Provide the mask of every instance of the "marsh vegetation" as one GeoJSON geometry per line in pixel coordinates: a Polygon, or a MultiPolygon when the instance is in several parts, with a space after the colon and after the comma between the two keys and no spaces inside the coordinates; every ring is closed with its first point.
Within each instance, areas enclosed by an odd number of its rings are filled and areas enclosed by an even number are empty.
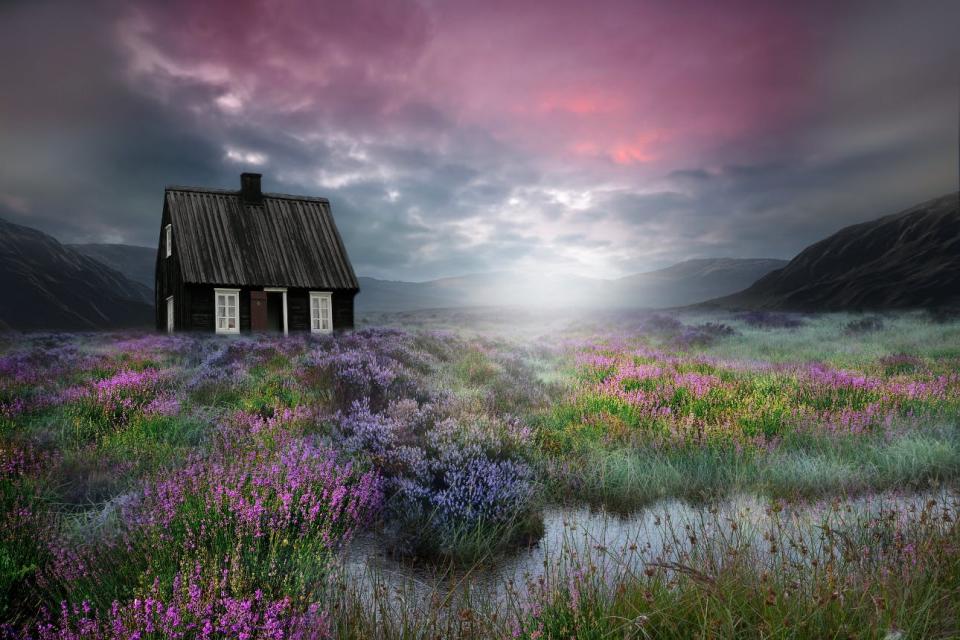
{"type": "Polygon", "coordinates": [[[747,314],[702,315],[626,314],[530,322],[505,329],[493,314],[470,317],[437,313],[379,318],[393,324],[335,336],[220,338],[142,334],[36,334],[5,338],[0,348],[0,615],[7,635],[39,638],[590,637],[778,637],[943,638],[960,636],[960,497],[960,322],[919,313],[890,316],[747,314]]]}

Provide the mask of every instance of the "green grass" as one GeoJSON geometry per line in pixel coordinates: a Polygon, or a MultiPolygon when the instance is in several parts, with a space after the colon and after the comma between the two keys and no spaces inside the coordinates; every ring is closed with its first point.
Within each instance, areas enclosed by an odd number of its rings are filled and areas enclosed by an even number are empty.
{"type": "Polygon", "coordinates": [[[208,425],[201,420],[187,416],[141,416],[134,420],[124,429],[107,435],[98,442],[98,453],[110,459],[131,461],[136,465],[133,474],[139,477],[166,467],[170,467],[185,459],[188,454],[201,446],[208,425]]]}
{"type": "Polygon", "coordinates": [[[479,522],[471,526],[461,526],[454,529],[436,527],[430,516],[402,523],[404,531],[417,533],[404,536],[402,546],[396,549],[400,554],[426,561],[430,564],[463,568],[497,561],[507,557],[518,548],[534,543],[543,536],[543,522],[538,510],[518,514],[505,522],[479,522]]]}
{"type": "Polygon", "coordinates": [[[888,355],[904,353],[923,358],[948,359],[960,358],[960,322],[936,323],[929,320],[927,315],[921,312],[883,315],[884,325],[881,330],[863,335],[848,335],[843,332],[844,325],[860,316],[842,313],[812,315],[804,317],[805,325],[797,329],[767,329],[750,327],[735,319],[722,316],[718,319],[737,327],[739,334],[705,348],[704,352],[710,355],[733,359],[760,360],[775,362],[821,361],[844,367],[856,367],[888,355]]]}
{"type": "Polygon", "coordinates": [[[688,451],[671,451],[607,449],[597,447],[584,452],[579,456],[557,464],[550,469],[552,494],[558,501],[568,500],[572,496],[596,506],[602,506],[615,512],[630,513],[661,499],[674,498],[703,501],[745,489],[759,476],[754,460],[731,451],[701,449],[688,451]]]}
{"type": "Polygon", "coordinates": [[[719,447],[691,447],[668,449],[585,446],[577,454],[569,453],[546,465],[549,489],[555,499],[562,501],[572,497],[619,512],[630,512],[661,499],[674,498],[700,501],[741,492],[750,492],[777,497],[817,498],[822,496],[852,494],[896,488],[922,488],[950,483],[960,476],[960,447],[957,427],[932,427],[925,433],[913,432],[893,439],[854,437],[843,439],[796,439],[783,445],[779,451],[769,454],[719,447]]]}
{"type": "Polygon", "coordinates": [[[675,352],[668,335],[640,335],[631,343],[618,336],[612,349],[596,338],[596,352],[620,357],[619,362],[658,366],[667,373],[658,376],[623,379],[622,391],[652,396],[667,414],[657,414],[597,386],[616,373],[619,366],[568,368],[565,393],[547,409],[532,417],[552,496],[582,498],[618,510],[637,508],[661,497],[701,499],[741,490],[781,497],[811,497],[903,487],[918,488],[960,479],[960,399],[956,395],[956,379],[960,357],[960,323],[932,323],[922,313],[885,316],[881,330],[853,335],[845,328],[859,316],[835,314],[807,317],[803,326],[795,329],[761,329],[749,327],[734,316],[696,316],[683,318],[685,322],[729,322],[740,332],[694,352],[675,352]],[[804,363],[826,363],[887,384],[925,383],[944,376],[950,380],[946,398],[893,395],[881,388],[807,383],[804,363]],[[703,374],[719,381],[699,398],[682,386],[672,390],[672,372],[703,374]],[[665,351],[663,356],[647,356],[650,347],[665,351]],[[635,346],[645,355],[628,356],[635,346]],[[763,361],[786,365],[771,369],[763,361]],[[848,429],[845,419],[858,426],[848,429]]]}

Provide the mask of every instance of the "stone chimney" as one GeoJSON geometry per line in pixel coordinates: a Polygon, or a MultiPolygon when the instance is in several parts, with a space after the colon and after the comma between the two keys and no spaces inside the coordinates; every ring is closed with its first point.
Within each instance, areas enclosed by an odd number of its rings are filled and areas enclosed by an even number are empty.
{"type": "Polygon", "coordinates": [[[261,180],[262,174],[258,173],[249,173],[245,172],[241,174],[241,196],[243,201],[249,204],[262,204],[261,180]]]}

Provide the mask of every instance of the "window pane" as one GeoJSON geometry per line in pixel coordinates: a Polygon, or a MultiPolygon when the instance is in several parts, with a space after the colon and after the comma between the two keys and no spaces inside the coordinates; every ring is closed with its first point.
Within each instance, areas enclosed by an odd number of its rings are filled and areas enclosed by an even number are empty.
{"type": "Polygon", "coordinates": [[[237,293],[221,292],[215,293],[215,326],[218,331],[236,332],[239,327],[237,307],[238,305],[238,297],[237,293]]]}

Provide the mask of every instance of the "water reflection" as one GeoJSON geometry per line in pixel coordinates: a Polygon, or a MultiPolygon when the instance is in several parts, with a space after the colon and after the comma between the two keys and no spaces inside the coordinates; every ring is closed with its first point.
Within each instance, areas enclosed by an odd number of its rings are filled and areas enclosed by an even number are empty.
{"type": "Polygon", "coordinates": [[[934,513],[955,515],[960,504],[960,494],[946,490],[931,490],[917,493],[889,492],[847,499],[790,503],[749,495],[740,495],[711,504],[693,504],[676,500],[665,500],[627,517],[584,507],[548,507],[543,511],[544,535],[536,544],[490,562],[465,569],[388,557],[384,541],[372,533],[356,538],[344,558],[343,570],[361,596],[378,600],[388,593],[409,603],[462,603],[479,601],[495,604],[518,600],[530,586],[551,578],[551,569],[587,559],[611,580],[632,573],[639,575],[651,563],[667,568],[694,555],[720,558],[726,553],[753,554],[752,560],[759,563],[781,561],[804,563],[825,553],[850,552],[833,548],[835,541],[827,538],[825,528],[835,531],[856,530],[856,522],[876,521],[881,514],[891,523],[934,503],[934,513]],[[776,541],[791,540],[784,548],[776,548],[776,541]]]}

